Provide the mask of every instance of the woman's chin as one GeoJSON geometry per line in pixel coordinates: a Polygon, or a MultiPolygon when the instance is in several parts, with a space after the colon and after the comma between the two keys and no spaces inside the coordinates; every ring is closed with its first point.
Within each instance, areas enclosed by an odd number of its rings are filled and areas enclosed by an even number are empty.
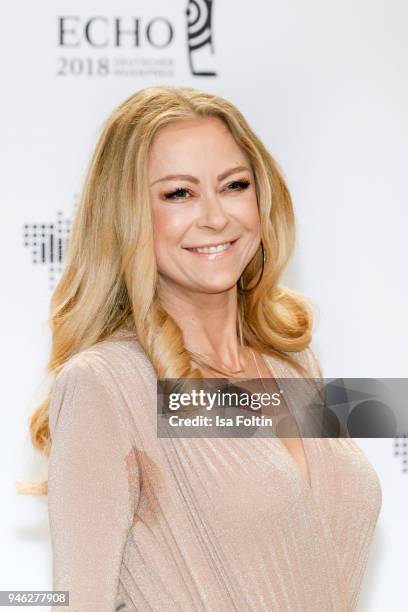
{"type": "Polygon", "coordinates": [[[201,293],[206,293],[211,294],[222,293],[230,291],[235,289],[237,280],[232,280],[228,281],[224,281],[214,282],[214,281],[206,283],[200,283],[200,286],[195,287],[195,290],[201,293]]]}

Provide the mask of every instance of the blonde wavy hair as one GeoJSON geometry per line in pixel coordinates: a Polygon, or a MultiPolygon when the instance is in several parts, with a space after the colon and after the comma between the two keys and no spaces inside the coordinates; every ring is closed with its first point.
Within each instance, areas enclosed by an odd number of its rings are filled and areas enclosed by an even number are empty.
{"type": "MultiPolygon", "coordinates": [[[[51,352],[45,371],[55,377],[70,357],[108,337],[120,327],[134,335],[149,358],[158,378],[200,378],[202,372],[192,364],[190,353],[185,348],[181,329],[161,305],[156,292],[157,272],[154,254],[147,163],[152,140],[161,128],[175,121],[197,118],[216,117],[224,122],[237,143],[247,155],[254,173],[265,262],[260,248],[242,273],[238,286],[247,289],[238,291],[237,330],[243,344],[285,361],[307,377],[307,371],[289,354],[307,348],[312,336],[313,310],[305,297],[277,283],[293,251],[295,240],[295,222],[291,197],[278,165],[235,106],[222,97],[187,87],[159,86],[142,89],[124,101],[108,118],[91,159],[73,224],[64,270],[52,296],[50,304],[51,352]]],[[[29,426],[32,445],[48,458],[50,452],[49,405],[53,388],[31,416],[29,426]]],[[[48,494],[47,480],[16,484],[19,493],[38,495],[48,494]]]]}

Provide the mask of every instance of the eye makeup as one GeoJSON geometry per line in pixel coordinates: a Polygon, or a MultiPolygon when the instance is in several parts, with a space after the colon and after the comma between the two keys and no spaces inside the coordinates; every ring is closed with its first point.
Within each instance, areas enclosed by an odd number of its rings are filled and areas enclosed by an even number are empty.
{"type": "MultiPolygon", "coordinates": [[[[192,196],[192,193],[190,189],[182,187],[179,187],[171,191],[167,192],[163,194],[165,200],[183,200],[188,199],[179,194],[188,193],[192,196]]],[[[250,183],[249,179],[239,179],[232,181],[226,186],[225,191],[243,191],[249,187],[250,183]],[[235,186],[237,184],[238,188],[229,188],[235,186]]]]}

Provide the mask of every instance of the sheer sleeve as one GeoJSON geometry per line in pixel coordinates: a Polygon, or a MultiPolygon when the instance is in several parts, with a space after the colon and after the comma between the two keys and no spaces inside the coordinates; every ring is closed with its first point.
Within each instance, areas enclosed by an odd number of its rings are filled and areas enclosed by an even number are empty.
{"type": "MultiPolygon", "coordinates": [[[[48,469],[48,511],[53,557],[53,589],[69,591],[70,605],[63,609],[73,612],[112,612],[116,609],[117,590],[123,552],[139,496],[139,470],[136,457],[123,415],[120,411],[120,395],[116,393],[109,372],[96,363],[76,356],[62,370],[56,378],[51,396],[49,420],[52,443],[48,469]]],[[[53,612],[62,608],[52,607],[53,612]]]]}

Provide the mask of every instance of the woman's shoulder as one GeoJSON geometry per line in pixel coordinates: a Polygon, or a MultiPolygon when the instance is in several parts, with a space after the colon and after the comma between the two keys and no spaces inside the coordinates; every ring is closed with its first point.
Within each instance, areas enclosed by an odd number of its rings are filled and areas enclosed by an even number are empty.
{"type": "MultiPolygon", "coordinates": [[[[81,410],[92,421],[102,410],[107,415],[111,415],[113,405],[115,414],[122,413],[126,404],[125,398],[131,398],[143,404],[145,396],[148,399],[156,388],[156,378],[150,362],[138,342],[121,334],[115,334],[76,353],[67,359],[54,378],[51,390],[49,413],[50,431],[54,432],[63,406],[82,406],[86,406],[86,410],[81,410]]],[[[108,423],[110,416],[105,419],[108,423]]]]}
{"type": "Polygon", "coordinates": [[[143,377],[154,376],[154,371],[149,359],[134,335],[123,330],[118,330],[108,337],[89,346],[70,356],[64,363],[56,375],[56,379],[78,376],[83,377],[91,374],[95,379],[99,377],[104,380],[108,380],[112,377],[118,381],[123,376],[130,373],[137,378],[138,374],[143,377]]]}

